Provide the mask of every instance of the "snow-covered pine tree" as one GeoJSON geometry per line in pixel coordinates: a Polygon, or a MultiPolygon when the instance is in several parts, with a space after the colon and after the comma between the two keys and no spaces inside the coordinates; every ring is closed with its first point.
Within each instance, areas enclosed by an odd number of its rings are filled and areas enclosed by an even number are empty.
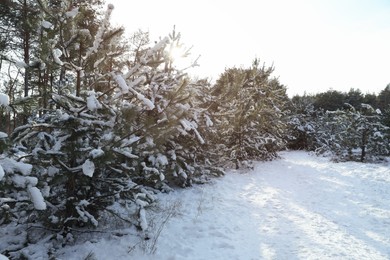
{"type": "MultiPolygon", "coordinates": [[[[380,109],[383,116],[382,117],[382,122],[385,126],[390,127],[390,84],[388,84],[385,89],[382,90],[377,97],[378,109],[380,109]]],[[[388,130],[387,135],[390,136],[390,132],[388,130]]]]}
{"type": "Polygon", "coordinates": [[[247,160],[267,160],[275,158],[277,156],[276,152],[282,148],[285,144],[283,137],[285,133],[286,125],[284,107],[288,100],[286,93],[286,88],[280,84],[276,78],[271,78],[272,67],[259,66],[257,58],[249,69],[235,68],[227,69],[221,76],[216,83],[213,89],[214,103],[211,108],[214,113],[216,121],[217,133],[215,148],[225,153],[219,157],[232,162],[238,167],[247,160]]]}
{"type": "Polygon", "coordinates": [[[348,109],[332,111],[327,111],[325,115],[319,120],[320,124],[319,130],[316,134],[318,145],[317,152],[321,154],[329,152],[333,154],[335,160],[350,160],[363,162],[367,160],[374,160],[389,153],[389,148],[388,141],[385,134],[388,128],[381,123],[381,113],[379,109],[373,109],[370,105],[364,104],[360,105],[361,109],[357,110],[349,104],[344,104],[350,108],[348,109]]]}
{"type": "MultiPolygon", "coordinates": [[[[160,43],[148,50],[137,49],[140,63],[136,63],[123,77],[124,83],[120,77],[117,83],[125,89],[129,86],[134,86],[134,90],[138,93],[142,93],[151,103],[146,111],[141,105],[136,106],[141,111],[133,111],[134,104],[140,103],[145,105],[145,100],[133,98],[131,104],[124,104],[123,129],[132,134],[126,137],[138,140],[131,145],[132,151],[140,157],[134,161],[126,167],[134,167],[133,178],[136,182],[158,187],[157,186],[176,183],[181,186],[190,184],[194,179],[202,178],[204,173],[202,163],[198,164],[202,153],[199,147],[205,143],[204,139],[198,130],[198,125],[205,121],[205,110],[197,107],[197,94],[202,86],[199,82],[193,81],[187,76],[184,70],[175,67],[170,53],[176,48],[182,48],[180,41],[180,35],[174,31],[167,37],[162,39],[160,43]]],[[[188,50],[182,50],[184,56],[188,56],[188,50]]],[[[196,66],[196,61],[189,66],[196,66]]]]}
{"type": "MultiPolygon", "coordinates": [[[[52,31],[69,37],[59,39],[56,33],[46,35],[50,54],[44,58],[46,68],[50,68],[56,90],[49,92],[48,106],[36,117],[27,124],[17,128],[12,135],[14,141],[24,153],[24,160],[34,165],[32,175],[40,180],[37,185],[43,192],[44,198],[47,203],[47,209],[42,215],[46,221],[46,225],[62,230],[67,230],[76,225],[98,225],[100,212],[108,212],[118,215],[109,205],[119,202],[138,216],[138,220],[127,219],[143,229],[147,228],[144,209],[154,201],[154,188],[168,189],[167,184],[176,183],[182,185],[189,184],[198,173],[208,173],[209,169],[202,172],[202,165],[197,164],[200,151],[197,147],[205,142],[197,129],[199,120],[204,120],[203,114],[193,105],[194,95],[198,83],[193,83],[182,70],[177,69],[172,62],[169,51],[174,47],[178,47],[180,37],[175,32],[154,45],[141,50],[137,53],[135,62],[129,62],[126,71],[121,71],[120,62],[118,55],[109,55],[115,47],[115,36],[108,26],[108,18],[114,6],[109,5],[106,14],[95,34],[90,31],[81,30],[73,20],[82,14],[79,9],[61,5],[63,9],[56,9],[60,18],[58,24],[54,21],[52,31]],[[81,47],[75,39],[88,39],[92,39],[81,56],[73,56],[81,47]],[[60,33],[63,29],[69,30],[75,34],[60,33]],[[103,64],[110,64],[110,66],[99,66],[103,64]]],[[[44,7],[45,12],[50,12],[50,7],[44,7]]]]}
{"type": "Polygon", "coordinates": [[[290,111],[289,116],[288,127],[287,144],[290,149],[301,150],[314,150],[316,146],[315,138],[315,134],[317,130],[317,119],[323,111],[319,110],[314,110],[314,97],[312,96],[305,95],[303,96],[294,96],[291,101],[290,106],[290,111]]]}
{"type": "MultiPolygon", "coordinates": [[[[100,24],[99,30],[91,31],[86,28],[80,28],[75,21],[80,13],[79,8],[66,1],[58,5],[49,1],[47,5],[40,2],[44,15],[48,15],[53,21],[42,20],[44,27],[51,30],[41,38],[40,66],[38,72],[39,78],[51,78],[39,82],[45,90],[41,97],[48,102],[43,102],[40,111],[32,117],[27,124],[16,128],[12,136],[17,148],[15,156],[34,165],[31,173],[39,182],[35,183],[43,192],[46,201],[49,206],[45,212],[41,214],[47,220],[46,224],[60,229],[82,223],[90,223],[97,226],[96,213],[99,209],[112,202],[112,197],[98,195],[113,191],[107,188],[109,181],[103,181],[100,174],[105,172],[96,172],[93,160],[102,155],[100,148],[105,141],[105,134],[111,132],[114,126],[115,114],[112,109],[105,106],[97,99],[107,98],[103,93],[95,91],[94,86],[111,77],[110,71],[105,71],[105,75],[101,74],[96,63],[95,53],[100,47],[113,42],[115,34],[109,28],[109,19],[113,6],[109,5],[104,18],[100,24]],[[83,43],[90,47],[81,49],[79,43],[83,40],[87,40],[83,43]],[[23,151],[22,158],[19,151],[23,151]]],[[[106,55],[107,51],[102,51],[103,58],[98,61],[103,64],[104,59],[110,59],[111,55],[106,55]]],[[[110,87],[109,83],[105,86],[110,87]]]]}
{"type": "Polygon", "coordinates": [[[359,161],[364,162],[367,160],[372,160],[376,161],[379,157],[388,156],[390,153],[390,149],[389,136],[385,133],[389,131],[389,127],[382,124],[382,112],[378,109],[374,109],[371,105],[361,103],[361,108],[357,116],[357,128],[359,140],[360,156],[359,161]]]}

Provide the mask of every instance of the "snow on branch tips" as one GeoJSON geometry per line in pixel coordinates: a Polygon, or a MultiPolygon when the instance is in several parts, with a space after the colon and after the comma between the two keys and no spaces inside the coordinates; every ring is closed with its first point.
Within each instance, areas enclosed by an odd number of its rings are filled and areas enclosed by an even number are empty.
{"type": "Polygon", "coordinates": [[[193,130],[198,140],[201,144],[204,144],[205,142],[201,135],[200,134],[197,130],[197,126],[195,122],[191,122],[186,119],[181,119],[180,122],[182,126],[187,132],[193,130]]]}
{"type": "Polygon", "coordinates": [[[133,94],[141,101],[151,110],[155,108],[155,106],[152,101],[147,98],[142,94],[136,91],[133,87],[134,86],[139,84],[146,80],[145,79],[144,77],[140,77],[136,79],[133,81],[128,85],[125,80],[121,75],[113,75],[114,79],[117,83],[119,87],[121,90],[122,94],[128,94],[126,93],[130,92],[133,94]]]}

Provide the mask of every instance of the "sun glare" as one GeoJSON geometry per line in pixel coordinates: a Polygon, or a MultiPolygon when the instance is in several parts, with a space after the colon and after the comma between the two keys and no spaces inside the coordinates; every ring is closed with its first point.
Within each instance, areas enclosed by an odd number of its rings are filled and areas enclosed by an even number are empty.
{"type": "Polygon", "coordinates": [[[184,51],[183,47],[177,46],[179,47],[173,47],[169,49],[169,53],[170,57],[173,61],[177,61],[181,59],[185,59],[185,49],[184,51]]]}
{"type": "Polygon", "coordinates": [[[188,59],[186,49],[182,46],[175,46],[173,47],[168,47],[168,51],[167,49],[170,58],[174,66],[180,69],[184,68],[184,66],[188,65],[188,59]]]}

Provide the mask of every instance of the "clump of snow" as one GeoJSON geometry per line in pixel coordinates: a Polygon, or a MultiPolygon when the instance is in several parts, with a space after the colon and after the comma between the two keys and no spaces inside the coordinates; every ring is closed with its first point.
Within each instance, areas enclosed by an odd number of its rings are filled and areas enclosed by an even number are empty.
{"type": "Polygon", "coordinates": [[[8,137],[9,136],[5,133],[0,131],[0,139],[4,139],[8,137]]]}
{"type": "Polygon", "coordinates": [[[40,191],[37,187],[28,187],[28,192],[30,196],[32,203],[33,201],[34,207],[35,209],[40,210],[45,210],[46,208],[46,204],[44,201],[44,199],[41,192],[40,191]]]}
{"type": "Polygon", "coordinates": [[[213,126],[213,122],[212,121],[208,115],[205,115],[206,122],[206,126],[209,127],[213,126]]]}
{"type": "Polygon", "coordinates": [[[140,158],[136,155],[132,154],[132,148],[130,147],[125,147],[120,149],[118,148],[113,148],[113,151],[117,153],[121,154],[128,158],[133,159],[135,159],[140,158]]]}
{"type": "Polygon", "coordinates": [[[165,175],[159,171],[158,170],[158,169],[151,167],[146,166],[145,162],[142,162],[141,165],[143,166],[143,170],[146,172],[151,172],[159,176],[161,182],[162,181],[165,179],[165,175]]]}
{"type": "Polygon", "coordinates": [[[15,187],[24,188],[28,187],[29,186],[36,186],[38,182],[38,179],[35,177],[23,176],[16,174],[11,177],[12,181],[15,187]]]}
{"type": "Polygon", "coordinates": [[[93,67],[96,68],[98,67],[101,62],[105,60],[105,57],[101,57],[103,58],[99,59],[95,62],[93,67]]]}
{"type": "Polygon", "coordinates": [[[10,173],[18,172],[23,174],[25,176],[30,175],[32,170],[32,166],[31,164],[27,164],[22,162],[18,162],[13,159],[9,158],[6,158],[1,161],[1,163],[3,168],[5,172],[10,173]]]}
{"type": "Polygon", "coordinates": [[[52,55],[55,62],[56,63],[61,66],[63,65],[63,63],[60,59],[61,54],[62,56],[62,51],[60,49],[56,48],[52,50],[52,55]]]}
{"type": "Polygon", "coordinates": [[[122,76],[120,75],[116,75],[115,74],[114,79],[117,83],[119,87],[120,87],[123,94],[125,94],[129,92],[129,87],[128,87],[126,82],[122,76]]]}
{"type": "Polygon", "coordinates": [[[151,156],[147,159],[154,165],[159,166],[163,166],[168,165],[168,158],[166,156],[159,153],[158,152],[157,156],[151,156]]]}
{"type": "Polygon", "coordinates": [[[148,223],[146,217],[145,209],[143,208],[141,208],[139,214],[139,216],[140,226],[142,230],[147,230],[148,226],[148,223]]]}
{"type": "Polygon", "coordinates": [[[135,136],[132,136],[129,138],[124,139],[122,142],[122,146],[129,146],[138,141],[142,138],[139,137],[134,135],[135,136]]]}
{"type": "Polygon", "coordinates": [[[96,95],[94,91],[89,91],[88,93],[87,102],[87,106],[90,111],[95,111],[102,108],[102,104],[100,103],[96,97],[96,95]]]}
{"type": "Polygon", "coordinates": [[[9,260],[7,257],[1,254],[0,255],[0,260],[9,260]]]}
{"type": "Polygon", "coordinates": [[[18,68],[25,68],[30,67],[23,61],[16,61],[15,64],[18,68]]]}
{"type": "Polygon", "coordinates": [[[88,159],[87,159],[82,166],[82,171],[84,175],[91,177],[93,176],[95,170],[95,166],[93,162],[88,159]]]}
{"type": "Polygon", "coordinates": [[[98,148],[99,149],[94,149],[91,151],[90,151],[89,155],[94,159],[100,157],[104,155],[104,151],[102,149],[98,148]]]}
{"type": "Polygon", "coordinates": [[[191,122],[189,122],[189,121],[185,119],[181,119],[180,122],[183,127],[186,131],[190,131],[192,128],[191,122]]]}
{"type": "Polygon", "coordinates": [[[59,173],[60,171],[59,169],[53,166],[49,166],[47,170],[47,174],[52,177],[59,173]]]}
{"type": "Polygon", "coordinates": [[[84,208],[90,204],[89,202],[85,200],[81,200],[77,206],[75,207],[77,212],[83,221],[86,222],[90,221],[94,226],[98,226],[98,222],[93,215],[92,215],[84,208]]]}
{"type": "Polygon", "coordinates": [[[145,97],[145,96],[139,93],[135,93],[137,94],[137,98],[143,102],[149,109],[150,110],[154,109],[155,106],[154,105],[152,101],[146,98],[145,97]]]}
{"type": "Polygon", "coordinates": [[[9,105],[9,99],[8,95],[1,93],[0,94],[0,107],[3,106],[5,107],[9,105]]]}
{"type": "Polygon", "coordinates": [[[73,18],[78,14],[79,10],[79,9],[80,8],[76,7],[74,8],[70,11],[66,12],[65,15],[67,18],[73,18]]]}
{"type": "Polygon", "coordinates": [[[0,182],[5,175],[5,173],[1,165],[0,166],[0,182]]]}
{"type": "Polygon", "coordinates": [[[47,29],[52,29],[54,27],[53,24],[48,21],[42,21],[41,24],[41,26],[47,29]]]}

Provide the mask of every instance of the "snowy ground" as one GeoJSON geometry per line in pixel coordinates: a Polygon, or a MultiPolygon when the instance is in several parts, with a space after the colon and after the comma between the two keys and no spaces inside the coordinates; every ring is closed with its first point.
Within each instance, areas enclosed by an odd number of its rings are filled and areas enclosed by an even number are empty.
{"type": "Polygon", "coordinates": [[[95,234],[92,240],[65,248],[57,252],[58,259],[85,259],[88,255],[93,259],[165,259],[169,260],[192,259],[390,259],[390,165],[381,165],[354,163],[330,163],[328,159],[314,157],[302,152],[287,152],[281,154],[282,159],[270,162],[256,164],[253,171],[242,172],[232,171],[222,178],[215,180],[212,184],[194,187],[159,196],[164,212],[153,215],[149,222],[157,231],[149,235],[149,240],[139,240],[130,229],[119,234],[97,238],[100,234],[95,234]]]}

